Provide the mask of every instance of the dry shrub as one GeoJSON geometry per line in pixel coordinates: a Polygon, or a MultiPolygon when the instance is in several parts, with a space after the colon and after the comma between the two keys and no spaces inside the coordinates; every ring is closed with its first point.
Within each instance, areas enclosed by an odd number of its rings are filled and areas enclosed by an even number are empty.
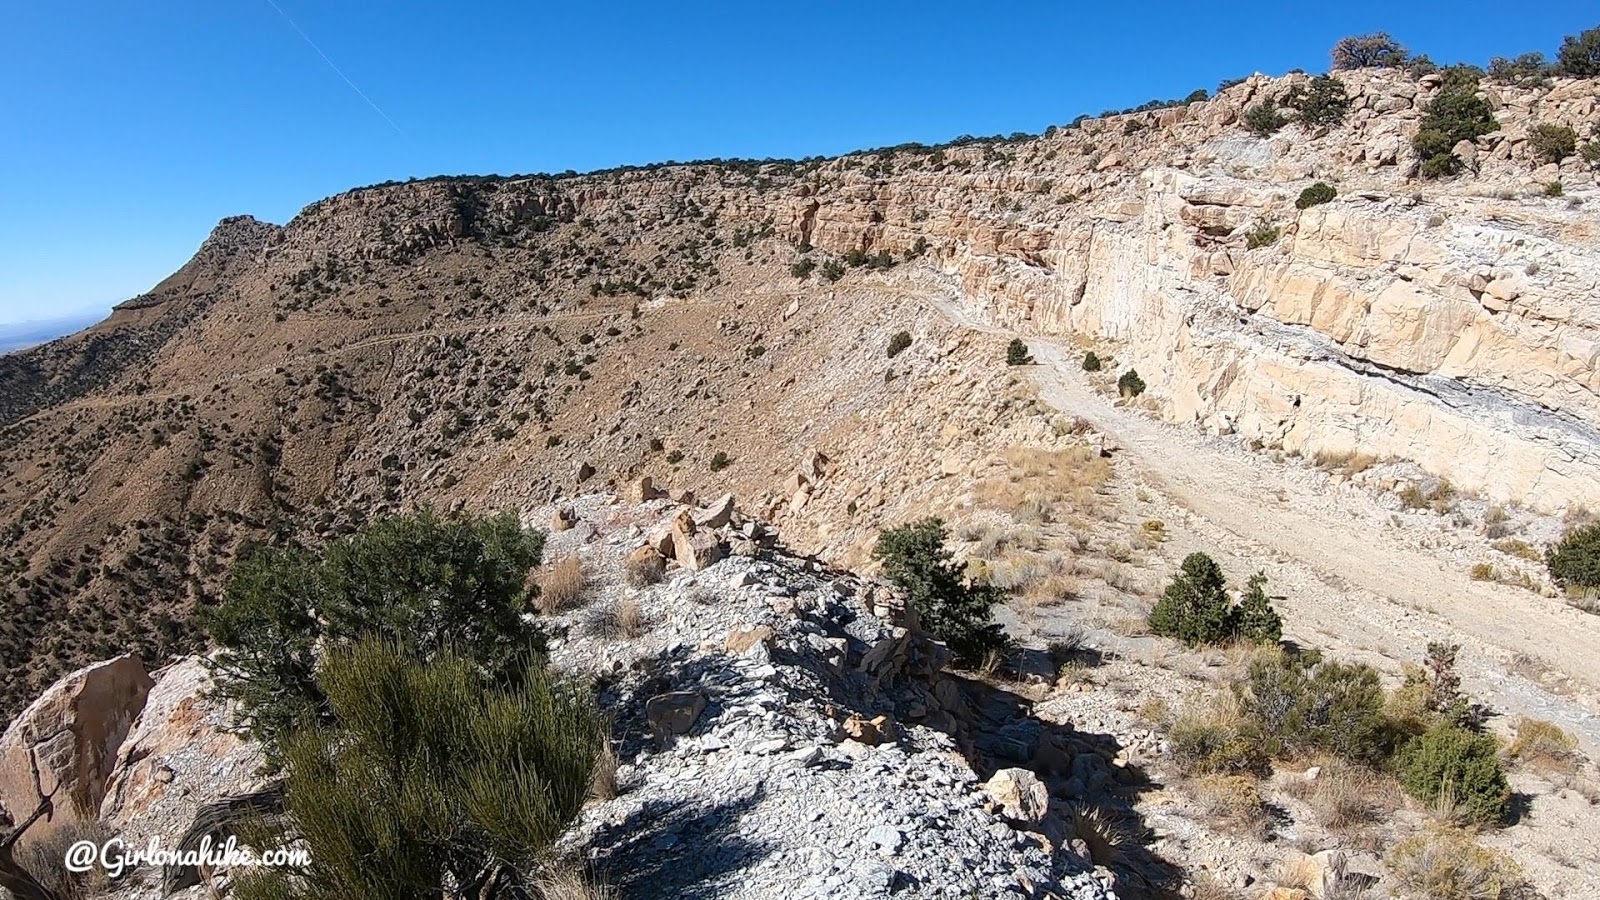
{"type": "Polygon", "coordinates": [[[536,601],[539,611],[545,615],[554,615],[581,605],[586,595],[589,583],[588,573],[582,559],[575,555],[562,558],[546,565],[535,576],[539,591],[536,601]]]}
{"type": "Polygon", "coordinates": [[[1067,508],[1082,512],[1097,512],[1107,503],[1096,491],[1110,479],[1111,465],[1092,448],[1083,446],[1059,450],[1047,450],[1035,448],[1011,448],[1004,454],[1011,471],[1004,477],[987,480],[978,486],[976,496],[980,506],[1006,511],[1019,521],[1041,524],[1060,521],[1067,508]]]}
{"type": "Polygon", "coordinates": [[[556,864],[534,878],[532,896],[538,900],[616,900],[619,896],[615,889],[605,885],[592,882],[575,866],[568,864],[556,864]]]}
{"type": "Polygon", "coordinates": [[[1209,818],[1229,831],[1259,839],[1269,837],[1271,820],[1264,806],[1254,779],[1239,775],[1206,775],[1192,782],[1193,792],[1209,818]]]}
{"type": "Polygon", "coordinates": [[[18,845],[15,852],[17,863],[60,900],[81,900],[102,896],[108,891],[109,882],[103,869],[97,867],[83,873],[69,872],[64,864],[68,848],[80,841],[89,841],[97,845],[102,844],[113,835],[111,830],[89,814],[81,814],[60,824],[38,838],[18,845]]]}
{"type": "Polygon", "coordinates": [[[621,639],[635,639],[649,632],[649,620],[638,601],[633,598],[624,598],[600,610],[592,622],[591,631],[601,637],[612,640],[621,639]]]}
{"type": "Polygon", "coordinates": [[[1173,722],[1168,735],[1173,756],[1183,770],[1191,775],[1217,775],[1262,774],[1267,771],[1269,759],[1261,736],[1243,714],[1236,696],[1231,692],[1217,693],[1203,706],[1185,711],[1173,722]]]}
{"type": "Polygon", "coordinates": [[[624,580],[627,585],[637,588],[641,588],[660,583],[665,576],[666,560],[654,552],[630,557],[624,563],[624,580]]]}
{"type": "Polygon", "coordinates": [[[1505,854],[1478,845],[1469,833],[1453,830],[1440,830],[1429,834],[1417,835],[1402,841],[1389,854],[1386,861],[1390,871],[1410,897],[1420,900],[1511,900],[1523,896],[1527,883],[1518,865],[1505,854]]]}
{"type": "Polygon", "coordinates": [[[1132,848],[1140,846],[1148,836],[1137,822],[1114,810],[1079,801],[1072,806],[1072,836],[1084,842],[1095,865],[1110,868],[1126,868],[1131,860],[1132,848]]]}
{"type": "Polygon", "coordinates": [[[588,799],[603,802],[616,798],[619,794],[619,786],[617,777],[618,761],[614,746],[608,735],[603,734],[591,779],[588,799]]]}
{"type": "Polygon", "coordinates": [[[1524,716],[1517,723],[1516,736],[1508,751],[1511,758],[1551,770],[1561,771],[1569,774],[1577,769],[1580,759],[1578,752],[1579,743],[1577,737],[1549,721],[1524,716]]]}
{"type": "Polygon", "coordinates": [[[1297,777],[1286,786],[1286,792],[1307,803],[1316,822],[1330,831],[1351,831],[1384,821],[1396,809],[1400,788],[1394,780],[1368,768],[1329,756],[1319,758],[1314,762],[1322,769],[1316,779],[1297,777]]]}
{"type": "Polygon", "coordinates": [[[1215,876],[1208,872],[1201,872],[1191,876],[1187,884],[1188,892],[1185,896],[1192,900],[1240,900],[1240,893],[1225,884],[1215,876]]]}
{"type": "Polygon", "coordinates": [[[1523,559],[1535,562],[1542,562],[1544,557],[1542,552],[1525,541],[1517,538],[1504,538],[1494,542],[1492,546],[1500,552],[1523,559]]]}
{"type": "Polygon", "coordinates": [[[1318,452],[1313,459],[1313,464],[1320,469],[1353,475],[1370,469],[1379,462],[1376,457],[1353,450],[1338,452],[1318,452]]]}

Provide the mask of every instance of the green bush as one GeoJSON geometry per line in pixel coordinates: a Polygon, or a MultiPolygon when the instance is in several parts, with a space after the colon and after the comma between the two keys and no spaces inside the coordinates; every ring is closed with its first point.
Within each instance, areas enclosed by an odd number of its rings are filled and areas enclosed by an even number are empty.
{"type": "Polygon", "coordinates": [[[1031,365],[1034,361],[1025,342],[1018,338],[1013,338],[1007,346],[1006,363],[1011,366],[1031,365]]]}
{"type": "Polygon", "coordinates": [[[371,639],[330,653],[317,677],[330,706],[326,723],[297,730],[287,738],[284,755],[286,820],[278,832],[255,835],[263,846],[302,840],[311,860],[305,869],[256,868],[241,876],[235,890],[241,900],[319,900],[338,897],[409,898],[445,896],[449,885],[478,897],[485,876],[502,862],[523,870],[536,864],[585,802],[603,734],[593,699],[576,685],[552,679],[531,659],[518,680],[506,685],[487,677],[474,659],[446,651],[423,663],[410,647],[371,639]]]}
{"type": "Polygon", "coordinates": [[[824,263],[821,269],[821,275],[826,282],[834,282],[838,280],[844,275],[846,270],[844,265],[838,260],[831,259],[824,263]]]}
{"type": "Polygon", "coordinates": [[[1546,553],[1546,562],[1550,575],[1555,582],[1570,591],[1592,590],[1600,588],[1600,523],[1571,530],[1546,553]]]}
{"type": "Polygon", "coordinates": [[[1267,579],[1264,573],[1258,572],[1250,578],[1245,592],[1240,601],[1237,618],[1237,632],[1240,637],[1258,644],[1276,644],[1282,639],[1282,619],[1272,607],[1264,589],[1267,579]]]}
{"type": "Polygon", "coordinates": [[[815,259],[805,258],[794,263],[790,268],[790,272],[793,277],[800,279],[806,279],[817,266],[815,259]]]}
{"type": "Polygon", "coordinates": [[[1576,152],[1576,134],[1572,128],[1563,125],[1543,123],[1534,127],[1530,133],[1529,139],[1530,147],[1540,159],[1546,162],[1558,163],[1576,152]]]}
{"type": "Polygon", "coordinates": [[[989,653],[1003,651],[1009,646],[1001,626],[991,620],[991,609],[1000,598],[999,589],[969,582],[945,545],[948,535],[944,521],[932,517],[919,522],[882,531],[871,554],[883,562],[885,576],[903,591],[926,632],[945,642],[963,665],[980,665],[989,653]]]}
{"type": "Polygon", "coordinates": [[[1316,652],[1303,654],[1273,653],[1254,660],[1240,702],[1246,716],[1258,724],[1269,752],[1276,757],[1293,752],[1324,751],[1352,761],[1375,765],[1388,758],[1393,744],[1393,731],[1385,714],[1385,699],[1377,671],[1369,666],[1326,661],[1316,652]]]}
{"type": "Polygon", "coordinates": [[[718,472],[732,465],[733,460],[726,452],[718,450],[714,453],[709,462],[709,467],[712,472],[718,472]]]}
{"type": "Polygon", "coordinates": [[[1439,91],[1427,106],[1417,134],[1413,141],[1413,148],[1422,161],[1421,174],[1425,177],[1440,177],[1458,172],[1463,162],[1453,155],[1453,148],[1461,141],[1473,141],[1500,128],[1491,109],[1485,101],[1477,96],[1478,78],[1469,70],[1460,67],[1447,70],[1439,91]]]}
{"type": "Polygon", "coordinates": [[[1450,806],[1464,820],[1485,825],[1502,824],[1509,811],[1511,793],[1498,753],[1495,738],[1485,734],[1477,734],[1450,723],[1441,721],[1403,747],[1396,760],[1399,779],[1407,791],[1422,802],[1450,806]]]}
{"type": "Polygon", "coordinates": [[[1154,633],[1179,639],[1190,645],[1221,643],[1232,638],[1236,632],[1232,600],[1226,590],[1224,577],[1220,567],[1207,554],[1196,552],[1188,555],[1181,564],[1179,572],[1165,590],[1149,616],[1149,626],[1154,633]]]}
{"type": "Polygon", "coordinates": [[[1246,233],[1246,241],[1247,249],[1257,249],[1275,244],[1281,233],[1279,227],[1271,223],[1263,222],[1258,224],[1252,230],[1246,233]]]}
{"type": "Polygon", "coordinates": [[[893,359],[906,349],[910,347],[912,343],[912,338],[908,331],[900,331],[891,337],[886,352],[888,358],[893,359]]]}
{"type": "Polygon", "coordinates": [[[1307,85],[1296,85],[1284,96],[1283,105],[1297,111],[1296,120],[1308,126],[1336,126],[1342,122],[1353,104],[1342,81],[1330,75],[1320,75],[1311,79],[1307,85]]]}
{"type": "Polygon", "coordinates": [[[1322,182],[1318,182],[1303,190],[1296,201],[1296,207],[1301,210],[1305,210],[1317,205],[1325,204],[1333,200],[1337,195],[1336,189],[1322,182]]]}
{"type": "Polygon", "coordinates": [[[1551,198],[1558,198],[1564,196],[1564,184],[1558,180],[1546,183],[1542,190],[1543,196],[1551,198]]]}
{"type": "Polygon", "coordinates": [[[1264,101],[1249,108],[1246,112],[1243,120],[1247,129],[1258,136],[1266,137],[1275,133],[1290,122],[1277,108],[1271,101],[1264,101]]]}
{"type": "Polygon", "coordinates": [[[316,651],[337,648],[369,636],[391,641],[424,660],[449,649],[466,656],[497,677],[514,676],[530,648],[543,649],[543,633],[522,616],[537,587],[525,586],[527,572],[541,560],[544,533],[524,531],[511,511],[492,518],[468,516],[442,517],[426,509],[417,514],[383,519],[320,553],[297,549],[264,549],[236,567],[225,586],[222,603],[197,617],[220,650],[213,662],[219,695],[238,703],[239,722],[275,761],[283,739],[298,724],[326,722],[330,711],[315,675],[316,651]]]}
{"type": "Polygon", "coordinates": [[[1137,397],[1146,390],[1146,385],[1135,369],[1129,369],[1118,378],[1117,385],[1119,394],[1125,397],[1137,397]]]}
{"type": "Polygon", "coordinates": [[[1404,47],[1386,33],[1380,32],[1371,34],[1346,37],[1337,42],[1331,52],[1333,69],[1343,70],[1373,67],[1396,67],[1406,63],[1408,55],[1404,47]]]}
{"type": "Polygon", "coordinates": [[[1559,73],[1568,77],[1583,78],[1600,77],[1600,26],[1582,32],[1576,36],[1566,36],[1558,53],[1556,67],[1559,73]]]}
{"type": "Polygon", "coordinates": [[[1084,371],[1091,372],[1101,371],[1102,366],[1102,362],[1095,352],[1089,350],[1085,355],[1082,365],[1084,371]]]}
{"type": "Polygon", "coordinates": [[[1236,606],[1227,591],[1222,570],[1207,554],[1197,552],[1185,557],[1178,573],[1167,587],[1149,616],[1149,626],[1154,633],[1179,639],[1191,645],[1216,644],[1241,638],[1255,643],[1272,644],[1281,640],[1282,623],[1265,592],[1266,575],[1259,572],[1250,578],[1241,604],[1236,606]]]}
{"type": "Polygon", "coordinates": [[[1514,58],[1496,57],[1491,58],[1487,74],[1488,78],[1499,83],[1532,86],[1547,83],[1552,67],[1548,63],[1542,53],[1530,52],[1514,58]]]}

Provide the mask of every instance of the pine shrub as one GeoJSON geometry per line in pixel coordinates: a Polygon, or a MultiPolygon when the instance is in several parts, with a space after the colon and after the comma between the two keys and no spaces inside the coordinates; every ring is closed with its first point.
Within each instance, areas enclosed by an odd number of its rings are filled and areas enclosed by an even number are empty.
{"type": "Polygon", "coordinates": [[[1593,594],[1600,589],[1600,523],[1571,530],[1549,550],[1546,556],[1547,568],[1553,580],[1571,595],[1593,594]]]}
{"type": "Polygon", "coordinates": [[[1006,358],[1007,365],[1014,366],[1031,365],[1034,361],[1025,342],[1019,338],[1015,338],[1008,344],[1006,358]]]}
{"type": "Polygon", "coordinates": [[[988,653],[1005,650],[1008,644],[1001,626],[991,620],[992,608],[1000,599],[999,589],[969,582],[946,546],[948,535],[945,523],[937,517],[882,531],[871,554],[883,562],[885,576],[905,593],[908,601],[927,633],[945,642],[963,665],[974,666],[983,662],[988,653]]]}
{"type": "Polygon", "coordinates": [[[1542,123],[1531,130],[1529,139],[1530,147],[1541,160],[1548,163],[1558,163],[1576,152],[1576,134],[1571,127],[1551,123],[1542,123]]]}
{"type": "Polygon", "coordinates": [[[526,578],[543,553],[544,534],[522,530],[513,512],[490,518],[467,516],[442,517],[427,509],[416,514],[380,520],[319,554],[299,549],[264,549],[237,566],[227,582],[221,604],[200,614],[200,623],[220,649],[213,663],[219,695],[238,704],[239,722],[275,761],[283,739],[301,721],[327,721],[328,702],[315,676],[317,653],[370,637],[384,638],[426,660],[448,649],[471,658],[488,673],[513,675],[531,648],[543,648],[543,632],[522,618],[537,590],[526,578]]]}
{"type": "Polygon", "coordinates": [[[1258,644],[1274,644],[1280,642],[1282,635],[1282,620],[1278,613],[1273,609],[1265,592],[1266,575],[1259,571],[1249,579],[1247,589],[1241,599],[1237,619],[1237,632],[1240,637],[1258,644]]]}
{"type": "Polygon", "coordinates": [[[1186,556],[1179,571],[1149,615],[1149,625],[1153,633],[1179,639],[1190,645],[1221,643],[1234,637],[1235,627],[1232,601],[1225,588],[1225,580],[1220,566],[1206,554],[1197,552],[1186,556]]]}
{"type": "Polygon", "coordinates": [[[1091,372],[1096,372],[1101,370],[1102,366],[1102,362],[1095,352],[1089,350],[1085,355],[1082,365],[1084,371],[1091,372]]]}
{"type": "Polygon", "coordinates": [[[1296,207],[1302,211],[1312,207],[1330,202],[1336,197],[1337,191],[1331,186],[1319,181],[1303,190],[1296,201],[1296,207]]]}
{"type": "Polygon", "coordinates": [[[1447,721],[1440,721],[1404,747],[1396,760],[1401,783],[1409,793],[1423,802],[1453,809],[1462,819],[1479,825],[1493,825],[1503,823],[1509,812],[1511,793],[1498,753],[1498,747],[1493,736],[1471,732],[1447,721]]]}
{"type": "Polygon", "coordinates": [[[1117,386],[1120,394],[1125,397],[1136,397],[1142,394],[1146,389],[1146,385],[1135,369],[1129,369],[1120,376],[1117,382],[1117,386]]]}
{"type": "Polygon", "coordinates": [[[900,331],[893,335],[888,344],[886,352],[888,358],[893,359],[906,349],[910,347],[912,343],[912,338],[908,331],[900,331]]]}
{"type": "Polygon", "coordinates": [[[1264,101],[1249,108],[1244,114],[1244,123],[1247,129],[1258,136],[1265,137],[1272,135],[1290,122],[1271,101],[1264,101]]]}

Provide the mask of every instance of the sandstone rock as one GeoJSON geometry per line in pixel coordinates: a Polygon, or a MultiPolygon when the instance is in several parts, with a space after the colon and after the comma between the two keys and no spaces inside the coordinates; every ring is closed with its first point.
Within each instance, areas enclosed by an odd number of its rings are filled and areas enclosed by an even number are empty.
{"type": "Polygon", "coordinates": [[[698,691],[678,691],[655,696],[646,701],[645,712],[647,721],[653,733],[659,741],[667,736],[679,736],[688,734],[708,704],[706,696],[698,691]]]}
{"type": "Polygon", "coordinates": [[[767,626],[758,626],[753,628],[730,631],[725,639],[724,648],[728,653],[735,655],[743,655],[747,653],[758,644],[765,645],[770,649],[775,636],[773,629],[767,626]]]}
{"type": "Polygon", "coordinates": [[[53,811],[26,832],[23,841],[35,842],[74,819],[80,809],[93,816],[99,809],[122,744],[143,707],[153,683],[138,657],[130,654],[89,665],[61,678],[15,718],[0,739],[0,804],[18,821],[29,817],[46,797],[53,801],[53,811]]]}
{"type": "Polygon", "coordinates": [[[1008,768],[999,770],[983,787],[1009,819],[1029,824],[1037,824],[1043,821],[1048,813],[1049,801],[1049,790],[1032,771],[1020,768],[1008,768]]]}
{"type": "Polygon", "coordinates": [[[874,746],[895,740],[895,729],[892,721],[886,716],[878,716],[869,720],[857,714],[851,714],[840,727],[847,738],[869,746],[874,746]]]}
{"type": "Polygon", "coordinates": [[[735,510],[735,499],[733,494],[727,492],[706,507],[695,512],[693,516],[696,525],[702,528],[720,528],[730,524],[735,510]]]}

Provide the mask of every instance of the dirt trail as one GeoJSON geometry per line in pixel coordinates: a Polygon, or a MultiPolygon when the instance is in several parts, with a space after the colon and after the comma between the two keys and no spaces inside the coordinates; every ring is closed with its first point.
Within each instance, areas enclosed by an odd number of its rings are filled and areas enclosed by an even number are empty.
{"type": "MultiPolygon", "coordinates": [[[[1166,425],[1144,412],[1119,407],[1089,384],[1073,347],[1034,336],[1025,336],[1039,365],[1032,369],[1043,400],[1062,412],[1086,419],[1121,446],[1116,467],[1171,510],[1171,539],[1162,552],[1178,557],[1194,549],[1212,553],[1232,575],[1265,570],[1285,616],[1287,636],[1302,644],[1365,660],[1395,672],[1400,662],[1420,660],[1430,639],[1461,643],[1461,668],[1467,690],[1513,721],[1522,714],[1551,719],[1576,732],[1592,756],[1600,747],[1600,618],[1519,588],[1471,580],[1464,565],[1442,557],[1396,527],[1370,494],[1326,489],[1325,482],[1294,476],[1294,468],[1183,426],[1166,425]]],[[[968,327],[1008,336],[949,299],[928,298],[948,319],[968,327]]]]}

